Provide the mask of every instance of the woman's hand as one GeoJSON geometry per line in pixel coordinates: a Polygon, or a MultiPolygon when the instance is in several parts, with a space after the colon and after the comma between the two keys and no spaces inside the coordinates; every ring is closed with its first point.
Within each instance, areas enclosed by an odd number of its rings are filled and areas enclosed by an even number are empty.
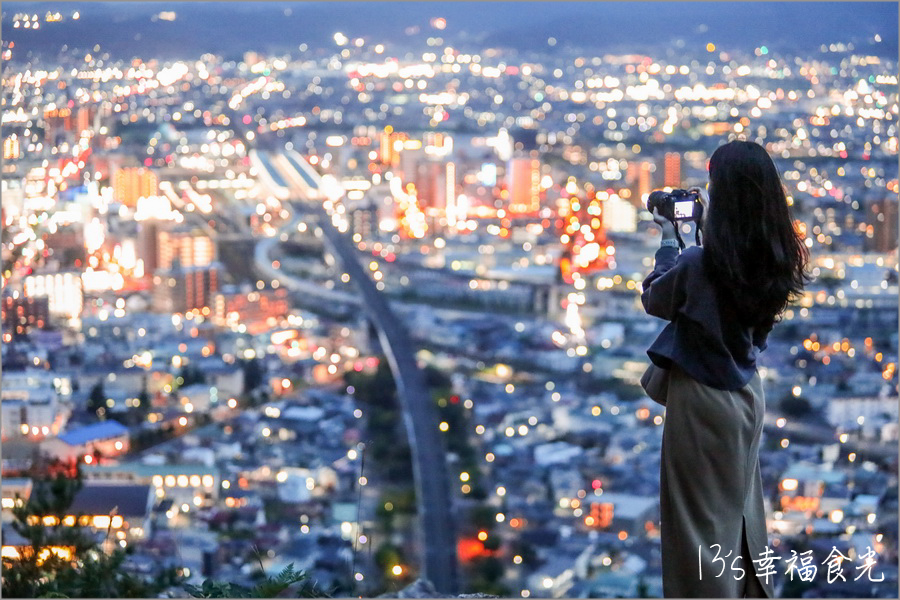
{"type": "Polygon", "coordinates": [[[658,214],[656,206],[652,212],[654,222],[661,226],[662,234],[662,239],[676,239],[675,225],[667,218],[658,214]]]}
{"type": "Polygon", "coordinates": [[[691,193],[696,192],[698,195],[701,203],[704,209],[704,213],[708,210],[709,206],[709,199],[707,191],[703,188],[695,186],[688,189],[687,191],[691,193]]]}

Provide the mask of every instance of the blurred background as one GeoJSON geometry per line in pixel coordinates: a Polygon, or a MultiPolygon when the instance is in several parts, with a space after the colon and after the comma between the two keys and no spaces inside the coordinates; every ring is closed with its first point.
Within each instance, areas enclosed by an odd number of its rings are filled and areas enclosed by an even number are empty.
{"type": "Polygon", "coordinates": [[[776,589],[780,597],[897,597],[898,279],[897,4],[871,2],[459,2],[7,2],[2,6],[2,282],[3,594],[20,597],[217,597],[293,595],[352,597],[486,594],[507,597],[660,597],[659,457],[665,410],[645,396],[638,381],[648,363],[645,351],[665,323],[645,314],[638,297],[660,239],[644,204],[650,191],[706,185],[708,156],[729,139],[757,140],[772,154],[786,187],[795,223],[810,250],[814,281],[772,333],[759,363],[768,405],[760,457],[776,589]]]}

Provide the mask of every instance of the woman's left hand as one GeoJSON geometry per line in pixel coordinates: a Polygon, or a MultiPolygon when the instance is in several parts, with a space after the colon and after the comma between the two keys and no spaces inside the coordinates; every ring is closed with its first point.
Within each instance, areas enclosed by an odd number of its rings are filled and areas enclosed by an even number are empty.
{"type": "Polygon", "coordinates": [[[660,226],[662,235],[662,239],[676,239],[676,234],[675,225],[665,217],[659,214],[655,206],[652,212],[654,222],[660,226]]]}

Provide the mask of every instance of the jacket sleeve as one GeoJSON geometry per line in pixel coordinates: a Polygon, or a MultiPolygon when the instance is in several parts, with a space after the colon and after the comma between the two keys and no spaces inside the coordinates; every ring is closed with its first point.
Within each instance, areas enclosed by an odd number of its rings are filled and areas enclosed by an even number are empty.
{"type": "Polygon", "coordinates": [[[677,248],[669,247],[662,247],[656,252],[654,270],[642,281],[642,291],[641,300],[646,312],[651,315],[670,321],[677,315],[678,311],[685,303],[687,296],[688,275],[687,270],[687,262],[683,260],[677,248]]]}

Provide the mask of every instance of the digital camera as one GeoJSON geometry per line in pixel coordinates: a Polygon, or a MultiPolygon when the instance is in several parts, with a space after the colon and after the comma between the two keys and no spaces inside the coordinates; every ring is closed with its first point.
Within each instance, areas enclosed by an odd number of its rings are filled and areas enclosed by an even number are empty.
{"type": "Polygon", "coordinates": [[[650,193],[647,202],[647,210],[652,212],[655,207],[659,215],[664,217],[674,222],[691,221],[700,222],[703,214],[703,206],[700,200],[699,194],[681,189],[676,189],[671,192],[657,190],[650,193]]]}

